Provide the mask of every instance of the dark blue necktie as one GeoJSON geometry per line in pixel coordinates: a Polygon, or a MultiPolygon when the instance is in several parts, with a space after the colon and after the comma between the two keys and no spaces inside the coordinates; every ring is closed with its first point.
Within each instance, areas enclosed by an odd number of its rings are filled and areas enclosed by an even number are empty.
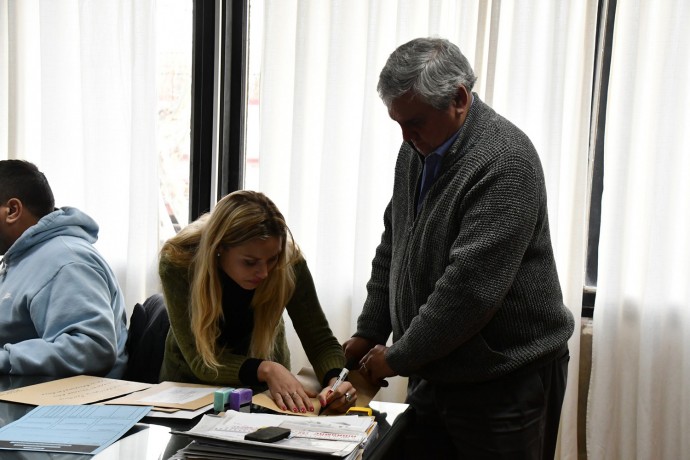
{"type": "Polygon", "coordinates": [[[429,154],[424,161],[424,167],[421,186],[417,203],[417,214],[421,210],[422,204],[427,193],[436,178],[436,168],[442,157],[436,154],[429,154]]]}

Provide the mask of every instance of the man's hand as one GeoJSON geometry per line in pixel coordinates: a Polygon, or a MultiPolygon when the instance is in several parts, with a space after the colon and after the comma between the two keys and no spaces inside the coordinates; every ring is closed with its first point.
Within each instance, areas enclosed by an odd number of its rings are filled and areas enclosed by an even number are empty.
{"type": "Polygon", "coordinates": [[[373,347],[360,361],[360,372],[364,377],[368,379],[370,383],[383,387],[387,387],[388,383],[385,378],[397,375],[388,364],[385,358],[385,353],[388,347],[379,344],[373,347]]]}
{"type": "Polygon", "coordinates": [[[342,346],[345,354],[347,364],[352,367],[350,370],[354,370],[354,366],[358,366],[360,361],[377,343],[372,340],[357,336],[349,338],[342,346]]]}

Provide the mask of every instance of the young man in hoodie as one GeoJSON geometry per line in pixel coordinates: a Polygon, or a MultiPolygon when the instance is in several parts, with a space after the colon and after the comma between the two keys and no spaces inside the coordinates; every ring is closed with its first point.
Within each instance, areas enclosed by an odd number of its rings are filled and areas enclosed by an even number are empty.
{"type": "Polygon", "coordinates": [[[123,375],[127,361],[125,346],[127,337],[125,304],[122,292],[110,267],[92,245],[97,239],[99,225],[89,216],[72,207],[55,208],[53,193],[44,175],[31,163],[19,160],[0,160],[0,253],[3,257],[0,266],[0,374],[66,376],[85,374],[118,378],[123,375]]]}

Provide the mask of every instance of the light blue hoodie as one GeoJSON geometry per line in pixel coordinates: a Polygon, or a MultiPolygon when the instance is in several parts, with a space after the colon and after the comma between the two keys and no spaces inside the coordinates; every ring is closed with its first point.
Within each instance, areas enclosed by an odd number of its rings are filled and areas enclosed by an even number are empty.
{"type": "Polygon", "coordinates": [[[4,255],[0,269],[0,374],[67,376],[84,374],[117,378],[123,375],[127,360],[125,345],[127,336],[125,307],[123,294],[110,267],[92,245],[98,238],[98,224],[79,209],[64,207],[45,216],[21,235],[4,255]]]}

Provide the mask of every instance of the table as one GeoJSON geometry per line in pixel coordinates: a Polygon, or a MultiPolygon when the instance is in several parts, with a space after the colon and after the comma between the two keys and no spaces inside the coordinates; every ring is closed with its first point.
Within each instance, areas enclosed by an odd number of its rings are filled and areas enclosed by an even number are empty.
{"type": "MultiPolygon", "coordinates": [[[[179,420],[145,417],[122,438],[95,456],[88,455],[16,451],[0,451],[0,458],[10,460],[147,460],[167,460],[179,450],[192,441],[185,436],[172,434],[170,430],[179,431],[187,431],[199,421],[199,417],[193,420],[179,420]]],[[[407,404],[372,401],[370,405],[378,422],[378,430],[370,439],[363,454],[363,460],[381,460],[386,458],[386,452],[399,436],[411,417],[411,410],[407,404]]],[[[20,418],[36,406],[0,401],[0,427],[20,418]]],[[[29,376],[15,376],[1,375],[0,380],[0,391],[18,388],[51,380],[49,377],[29,376]]]]}

